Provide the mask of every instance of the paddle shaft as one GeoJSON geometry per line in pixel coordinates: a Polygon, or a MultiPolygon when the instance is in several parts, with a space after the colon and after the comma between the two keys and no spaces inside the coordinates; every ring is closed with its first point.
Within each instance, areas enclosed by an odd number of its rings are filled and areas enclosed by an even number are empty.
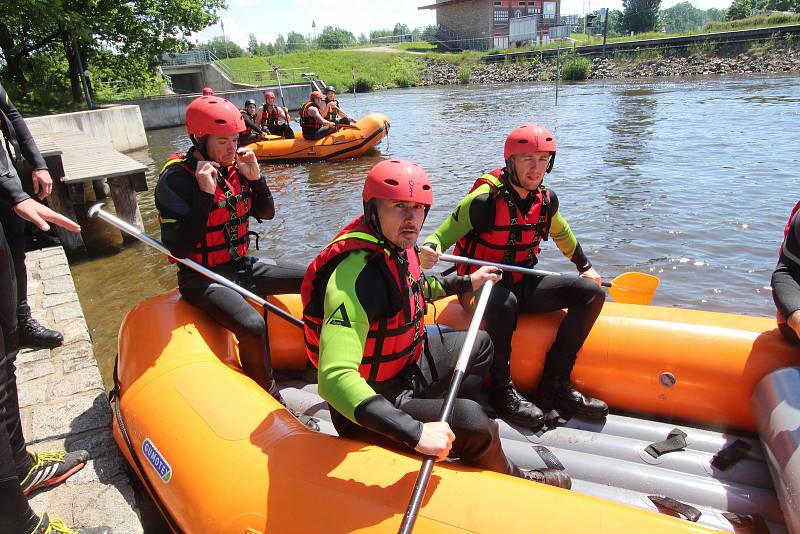
{"type": "Polygon", "coordinates": [[[239,293],[244,297],[272,312],[296,326],[303,328],[303,322],[284,310],[266,301],[266,300],[209,269],[189,259],[183,258],[175,258],[162,243],[152,238],[142,231],[119,218],[103,210],[101,204],[95,204],[89,209],[88,214],[90,218],[98,217],[141,241],[162,253],[206,276],[216,282],[239,293]]]}
{"type": "MultiPolygon", "coordinates": [[[[562,276],[563,273],[540,270],[505,264],[481,260],[476,260],[465,257],[446,254],[440,254],[439,259],[452,263],[459,263],[477,266],[486,266],[495,267],[507,271],[530,275],[536,275],[540,276],[547,275],[553,275],[562,276]]],[[[611,287],[612,283],[603,281],[602,284],[605,287],[611,287]]]]}
{"type": "MultiPolygon", "coordinates": [[[[458,357],[454,373],[437,421],[446,422],[452,414],[454,402],[461,385],[471,354],[479,328],[493,285],[493,281],[487,281],[484,285],[465,339],[458,357]]],[[[435,458],[426,455],[417,477],[410,501],[397,534],[411,534],[433,469],[435,458]]]]}
{"type": "Polygon", "coordinates": [[[286,115],[286,124],[289,125],[292,121],[289,120],[288,109],[286,106],[280,78],[279,68],[276,66],[272,68],[274,68],[275,72],[282,104],[284,111],[286,115]]]}

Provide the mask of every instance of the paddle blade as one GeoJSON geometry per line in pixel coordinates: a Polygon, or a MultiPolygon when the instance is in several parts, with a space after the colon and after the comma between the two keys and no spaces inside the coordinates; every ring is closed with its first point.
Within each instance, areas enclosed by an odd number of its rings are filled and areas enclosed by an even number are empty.
{"type": "Polygon", "coordinates": [[[618,302],[623,303],[647,305],[651,302],[659,285],[660,281],[658,277],[649,274],[636,272],[629,272],[618,276],[612,280],[609,292],[613,299],[618,302]]]}

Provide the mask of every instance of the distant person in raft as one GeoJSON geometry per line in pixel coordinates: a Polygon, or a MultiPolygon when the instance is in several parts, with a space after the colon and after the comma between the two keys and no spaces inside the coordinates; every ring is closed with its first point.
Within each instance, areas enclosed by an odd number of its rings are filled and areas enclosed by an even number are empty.
{"type": "Polygon", "coordinates": [[[209,96],[214,95],[214,91],[212,88],[208,87],[204,87],[203,89],[202,87],[202,96],[209,96]]]}
{"type": "Polygon", "coordinates": [[[318,91],[312,91],[308,100],[301,106],[299,114],[303,137],[309,140],[316,140],[335,132],[338,129],[336,123],[327,119],[323,115],[327,110],[327,105],[322,94],[318,91]]]}
{"type": "Polygon", "coordinates": [[[340,107],[336,95],[335,86],[330,85],[325,88],[326,99],[325,97],[326,107],[326,117],[327,119],[340,125],[350,125],[353,121],[340,107]]]}
{"type": "Polygon", "coordinates": [[[773,298],[777,309],[777,321],[779,329],[785,338],[800,348],[800,202],[798,202],[793,209],[784,230],[784,238],[781,248],[778,263],[772,275],[771,282],[773,298]]]}
{"type": "Polygon", "coordinates": [[[306,348],[309,359],[318,367],[318,393],[330,404],[332,423],[341,436],[405,451],[415,451],[442,460],[451,454],[473,466],[564,488],[572,486],[568,474],[555,469],[525,470],[514,465],[502,451],[497,422],[488,418],[476,400],[492,358],[492,344],[485,332],[479,331],[449,424],[437,421],[466,332],[432,328],[425,331],[425,303],[451,294],[475,291],[488,280],[498,281],[496,270],[484,267],[468,275],[425,276],[421,270],[415,243],[433,200],[432,186],[424,170],[411,162],[396,159],[380,162],[367,173],[362,195],[364,214],[350,222],[310,264],[302,286],[306,348]]]}
{"type": "Polygon", "coordinates": [[[246,129],[239,134],[239,145],[242,146],[264,139],[265,131],[257,124],[257,111],[256,102],[251,99],[245,100],[245,107],[240,110],[246,129]]]}
{"type": "MultiPolygon", "coordinates": [[[[499,416],[516,424],[536,429],[545,422],[545,413],[554,410],[563,417],[577,415],[592,419],[604,418],[609,411],[605,402],[580,393],[571,383],[570,376],[579,351],[603,307],[605,295],[600,286],[602,279],[586,256],[559,208],[559,197],[542,183],[544,176],[552,170],[556,153],[556,142],[551,132],[539,125],[527,124],[513,130],[506,139],[504,150],[505,166],[490,171],[476,181],[468,195],[461,200],[450,215],[435,232],[426,238],[420,252],[423,268],[428,269],[437,263],[440,254],[455,244],[455,255],[530,268],[536,265],[541,241],[552,237],[560,251],[574,264],[578,272],[577,276],[540,275],[532,276],[507,271],[492,293],[487,307],[485,328],[494,343],[494,360],[490,372],[492,384],[489,394],[489,403],[499,416]],[[544,313],[565,308],[567,313],[547,354],[535,404],[521,396],[514,387],[510,373],[511,342],[519,313],[544,313]]],[[[460,274],[472,273],[476,267],[459,264],[456,271],[460,274]]],[[[469,309],[473,297],[461,297],[462,304],[469,309]]]]}
{"type": "Polygon", "coordinates": [[[287,109],[276,106],[276,96],[271,90],[264,93],[265,102],[259,110],[257,121],[260,126],[271,134],[281,136],[286,139],[295,139],[294,132],[290,126],[291,118],[287,109]]]}
{"type": "MultiPolygon", "coordinates": [[[[251,148],[237,146],[239,135],[245,128],[241,113],[230,101],[215,96],[206,96],[194,100],[186,109],[186,130],[193,144],[187,152],[173,154],[164,166],[155,189],[155,202],[158,210],[162,241],[176,258],[188,258],[262,296],[299,292],[304,272],[303,268],[258,259],[248,256],[250,232],[248,222],[250,216],[262,219],[273,219],[275,211],[272,195],[251,148]]],[[[178,287],[182,297],[236,335],[241,363],[245,373],[278,400],[283,402],[274,378],[264,317],[238,293],[183,265],[178,263],[178,287]]]]}

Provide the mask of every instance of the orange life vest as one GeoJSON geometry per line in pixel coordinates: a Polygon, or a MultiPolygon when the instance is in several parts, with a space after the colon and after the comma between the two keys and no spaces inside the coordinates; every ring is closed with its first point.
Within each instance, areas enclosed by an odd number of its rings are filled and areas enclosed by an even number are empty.
{"type": "MultiPolygon", "coordinates": [[[[549,231],[552,215],[550,211],[550,194],[542,184],[536,192],[536,198],[527,213],[522,213],[514,199],[512,193],[502,179],[504,169],[498,168],[484,175],[474,183],[471,192],[484,184],[490,185],[491,194],[495,201],[495,217],[492,227],[481,233],[473,230],[456,243],[455,254],[483,260],[532,268],[538,261],[537,256],[540,250],[540,241],[549,239],[549,231]]],[[[467,274],[475,271],[478,267],[459,264],[457,270],[460,275],[467,274]]],[[[514,284],[524,276],[519,273],[511,273],[514,284]]]]}
{"type": "MultiPolygon", "coordinates": [[[[371,382],[378,382],[392,379],[405,368],[418,360],[423,350],[425,303],[423,296],[423,277],[416,249],[407,249],[405,262],[397,254],[384,247],[374,231],[359,217],[347,225],[325,249],[316,257],[307,270],[301,290],[307,356],[318,367],[320,332],[326,319],[323,315],[324,292],[331,274],[340,261],[349,253],[360,250],[372,251],[378,261],[383,261],[394,281],[393,291],[398,293],[401,306],[397,313],[391,317],[380,319],[371,323],[359,371],[362,377],[371,382]]],[[[326,323],[346,324],[349,320],[342,304],[341,310],[335,310],[326,323]]]]}
{"type": "MultiPolygon", "coordinates": [[[[248,224],[251,208],[251,189],[248,181],[240,178],[235,165],[229,165],[224,172],[219,173],[211,210],[208,217],[206,232],[202,241],[198,242],[188,258],[209,268],[235,260],[245,256],[249,247],[248,224]]],[[[194,177],[196,169],[189,165],[186,154],[175,152],[169,158],[162,169],[159,180],[179,167],[194,177]]]]}

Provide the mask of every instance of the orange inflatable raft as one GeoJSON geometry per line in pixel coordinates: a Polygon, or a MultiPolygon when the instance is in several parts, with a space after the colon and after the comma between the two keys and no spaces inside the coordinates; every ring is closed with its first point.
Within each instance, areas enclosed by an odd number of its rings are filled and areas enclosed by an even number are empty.
{"type": "Polygon", "coordinates": [[[343,126],[336,132],[316,140],[308,140],[304,139],[301,132],[295,132],[295,139],[286,139],[276,136],[270,136],[265,140],[249,144],[254,151],[259,161],[266,162],[342,159],[360,156],[376,145],[388,134],[390,126],[389,120],[385,115],[378,113],[372,113],[350,125],[343,126]]]}
{"type": "MultiPolygon", "coordinates": [[[[418,532],[660,533],[665,532],[785,532],[794,528],[775,489],[785,485],[769,473],[767,447],[758,437],[751,396],[759,381],[777,368],[800,364],[800,353],[782,340],[771,320],[688,310],[607,303],[579,357],[572,379],[587,392],[608,401],[613,411],[603,423],[574,419],[541,435],[500,422],[504,449],[516,463],[529,467],[564,466],[573,478],[573,489],[568,491],[450,462],[437,464],[414,531],[418,532]],[[655,457],[646,452],[648,446],[674,436],[675,429],[685,434],[685,445],[655,457]],[[727,457],[728,465],[719,464],[716,457],[727,457]]],[[[175,531],[237,533],[396,532],[402,518],[420,465],[420,458],[337,437],[324,402],[316,394],[315,385],[302,379],[306,363],[302,331],[270,313],[270,342],[275,368],[283,370],[282,393],[292,408],[318,418],[321,432],[308,429],[239,370],[235,337],[172,292],[143,302],[128,314],[120,329],[114,431],[117,443],[175,531]]],[[[513,376],[522,391],[536,387],[544,358],[563,313],[521,317],[514,340],[513,376]]],[[[464,329],[470,320],[455,300],[437,302],[439,323],[464,329]]],[[[299,318],[300,304],[297,295],[270,299],[299,318]]]]}

